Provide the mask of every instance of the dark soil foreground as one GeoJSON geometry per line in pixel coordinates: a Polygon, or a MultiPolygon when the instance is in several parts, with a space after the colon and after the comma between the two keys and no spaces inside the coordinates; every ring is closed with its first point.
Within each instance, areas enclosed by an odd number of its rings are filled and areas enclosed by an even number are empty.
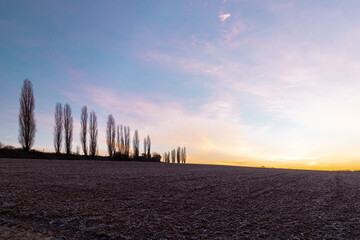
{"type": "Polygon", "coordinates": [[[326,172],[198,165],[186,165],[154,163],[90,161],[36,160],[0,159],[0,239],[170,239],[344,239],[360,239],[360,172],[326,172]]]}

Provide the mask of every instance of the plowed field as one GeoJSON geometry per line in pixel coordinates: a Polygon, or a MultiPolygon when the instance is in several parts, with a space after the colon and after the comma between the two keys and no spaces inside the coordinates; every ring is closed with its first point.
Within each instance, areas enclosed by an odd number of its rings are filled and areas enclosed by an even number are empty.
{"type": "Polygon", "coordinates": [[[360,239],[360,172],[328,172],[216,166],[203,165],[125,162],[6,159],[0,159],[0,239],[176,239],[335,239],[360,239]]]}

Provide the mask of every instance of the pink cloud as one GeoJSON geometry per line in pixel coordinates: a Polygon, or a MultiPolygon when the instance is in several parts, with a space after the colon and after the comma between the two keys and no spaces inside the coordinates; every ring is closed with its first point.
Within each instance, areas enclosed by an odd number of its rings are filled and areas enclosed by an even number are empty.
{"type": "Polygon", "coordinates": [[[143,59],[149,63],[155,63],[159,66],[166,67],[170,66],[174,68],[179,68],[191,73],[196,74],[205,74],[211,76],[219,76],[219,73],[221,73],[224,67],[223,65],[219,64],[210,63],[209,61],[204,61],[193,58],[189,58],[178,56],[174,56],[156,51],[149,51],[144,55],[143,59]]]}
{"type": "Polygon", "coordinates": [[[83,88],[84,92],[84,97],[95,105],[102,109],[102,112],[106,112],[115,116],[124,123],[129,122],[136,123],[136,125],[141,125],[149,123],[154,124],[167,121],[168,117],[176,118],[180,114],[182,114],[185,110],[180,104],[164,96],[158,95],[156,100],[149,96],[141,96],[129,94],[117,94],[111,89],[100,88],[93,86],[87,86],[83,88]]]}
{"type": "Polygon", "coordinates": [[[241,34],[245,31],[245,25],[242,21],[238,21],[234,23],[233,23],[229,31],[226,32],[224,36],[226,40],[226,41],[230,41],[234,38],[241,34]]]}

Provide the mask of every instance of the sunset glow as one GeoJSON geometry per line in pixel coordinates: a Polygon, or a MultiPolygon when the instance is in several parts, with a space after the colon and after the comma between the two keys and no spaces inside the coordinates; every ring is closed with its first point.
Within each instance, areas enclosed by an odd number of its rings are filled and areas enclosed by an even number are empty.
{"type": "Polygon", "coordinates": [[[24,78],[30,79],[34,86],[37,131],[34,149],[53,151],[54,110],[57,102],[70,103],[74,118],[74,131],[73,152],[79,144],[80,110],[83,105],[96,112],[98,118],[100,154],[106,155],[105,133],[107,114],[113,114],[116,123],[131,126],[131,137],[136,128],[142,140],[148,134],[152,137],[153,150],[161,154],[178,146],[187,146],[188,163],[237,165],[241,166],[333,170],[360,170],[360,2],[351,0],[339,1],[302,1],[298,0],[239,1],[110,1],[105,5],[101,2],[78,1],[0,1],[0,142],[18,147],[18,115],[20,91],[24,78]]]}

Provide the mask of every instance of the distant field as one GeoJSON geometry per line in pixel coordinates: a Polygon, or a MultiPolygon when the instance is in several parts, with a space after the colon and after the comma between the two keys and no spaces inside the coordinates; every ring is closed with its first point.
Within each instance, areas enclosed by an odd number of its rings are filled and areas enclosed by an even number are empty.
{"type": "Polygon", "coordinates": [[[228,239],[244,238],[253,239],[261,238],[266,239],[360,239],[360,172],[331,172],[287,170],[218,166],[128,162],[4,159],[0,159],[0,239],[40,239],[44,238],[89,239],[228,239]]]}

